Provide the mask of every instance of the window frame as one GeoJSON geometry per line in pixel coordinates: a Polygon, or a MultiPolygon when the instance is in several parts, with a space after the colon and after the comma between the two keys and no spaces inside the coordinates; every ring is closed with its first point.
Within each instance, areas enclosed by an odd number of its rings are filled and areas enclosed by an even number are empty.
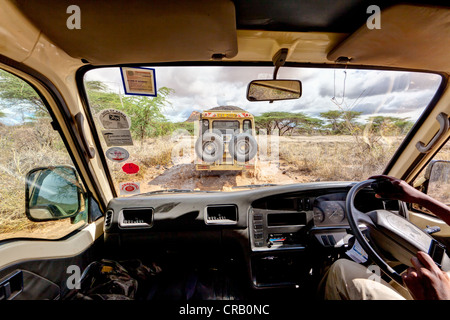
{"type": "MultiPolygon", "coordinates": [[[[219,67],[223,66],[230,67],[250,67],[254,66],[267,67],[273,67],[273,63],[265,61],[255,61],[257,62],[245,61],[182,61],[178,62],[133,63],[110,65],[86,65],[79,68],[76,73],[76,81],[82,104],[88,119],[91,131],[93,134],[97,149],[101,155],[102,162],[107,176],[110,181],[111,187],[114,193],[114,197],[117,197],[111,172],[110,171],[98,136],[89,104],[86,89],[84,85],[84,76],[90,71],[95,69],[129,67],[212,67],[214,66],[219,67]]],[[[426,70],[409,68],[382,66],[362,65],[358,64],[352,65],[333,63],[328,64],[293,62],[286,62],[284,67],[333,69],[339,70],[352,69],[371,70],[416,72],[433,74],[441,77],[441,82],[434,95],[417,120],[384,168],[382,174],[387,174],[395,164],[401,154],[410,143],[415,134],[428,116],[442,97],[449,81],[449,75],[443,72],[432,70],[426,70]]],[[[422,158],[419,156],[413,164],[405,170],[401,179],[405,180],[409,175],[415,169],[422,158]]],[[[415,175],[412,180],[416,179],[415,175]]]]}
{"type": "MultiPolygon", "coordinates": [[[[411,185],[415,185],[416,181],[425,173],[430,162],[435,159],[435,158],[443,147],[447,145],[447,143],[448,143],[450,147],[450,136],[444,140],[440,146],[435,148],[429,153],[430,157],[417,172],[417,173],[411,181],[411,185]]],[[[421,210],[421,207],[416,204],[411,204],[409,205],[408,206],[409,210],[413,211],[413,212],[422,214],[436,218],[438,218],[436,215],[431,212],[427,210],[428,211],[421,210]]]]}
{"type": "Polygon", "coordinates": [[[242,125],[242,130],[243,132],[247,132],[249,130],[253,130],[252,123],[252,121],[248,119],[244,119],[246,120],[243,120],[242,125]],[[246,130],[245,127],[246,123],[248,123],[248,127],[246,130]]]}
{"type": "Polygon", "coordinates": [[[77,133],[73,119],[71,122],[71,114],[61,94],[49,79],[36,71],[22,64],[0,55],[0,69],[13,75],[23,81],[33,89],[42,101],[51,119],[51,125],[54,130],[57,131],[72,162],[82,182],[84,191],[86,193],[88,210],[86,223],[62,237],[56,239],[52,239],[29,237],[19,237],[0,240],[0,245],[15,241],[50,241],[50,242],[66,240],[100,218],[104,216],[106,205],[95,198],[92,191],[87,188],[87,182],[90,181],[95,188],[95,192],[100,196],[100,191],[91,174],[86,159],[82,156],[79,157],[85,169],[89,176],[85,177],[80,169],[80,165],[77,160],[65,134],[64,134],[53,109],[51,108],[50,104],[42,92],[28,77],[32,78],[35,81],[50,95],[53,100],[54,104],[58,107],[65,125],[78,154],[83,156],[83,150],[78,142],[77,133]],[[100,209],[101,215],[94,215],[91,208],[96,205],[100,209]]]}

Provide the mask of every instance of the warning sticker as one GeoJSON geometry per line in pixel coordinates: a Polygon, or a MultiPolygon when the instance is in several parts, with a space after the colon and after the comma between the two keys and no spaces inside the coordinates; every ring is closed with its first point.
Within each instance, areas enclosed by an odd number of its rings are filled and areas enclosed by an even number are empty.
{"type": "Polygon", "coordinates": [[[120,195],[124,195],[139,194],[140,192],[140,183],[128,182],[124,183],[120,183],[119,186],[120,191],[120,195]]]}
{"type": "Polygon", "coordinates": [[[131,132],[128,130],[102,130],[102,133],[106,143],[108,147],[113,146],[129,146],[133,145],[132,137],[131,136],[131,132]]]}
{"type": "Polygon", "coordinates": [[[113,147],[106,150],[105,154],[108,159],[114,162],[120,162],[118,163],[125,161],[129,158],[129,152],[123,148],[119,147],[113,147]]]}
{"type": "Polygon", "coordinates": [[[124,87],[125,94],[134,95],[152,96],[156,96],[156,92],[155,70],[150,68],[146,68],[132,67],[134,68],[126,67],[121,67],[121,74],[124,87]]]}
{"type": "Polygon", "coordinates": [[[107,109],[101,111],[98,116],[99,120],[101,123],[104,129],[129,129],[131,124],[131,122],[129,118],[126,114],[121,111],[113,109],[107,109]]]}

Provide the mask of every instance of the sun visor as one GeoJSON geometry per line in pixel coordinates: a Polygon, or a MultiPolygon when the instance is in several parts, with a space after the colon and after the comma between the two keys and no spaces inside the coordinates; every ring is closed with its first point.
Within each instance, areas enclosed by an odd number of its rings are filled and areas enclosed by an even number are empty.
{"type": "Polygon", "coordinates": [[[327,55],[328,60],[337,61],[340,57],[351,58],[351,64],[388,66],[439,71],[450,71],[450,8],[427,6],[396,5],[381,12],[379,24],[380,29],[369,29],[366,24],[342,42],[327,55]]]}
{"type": "Polygon", "coordinates": [[[230,0],[196,0],[192,1],[180,0],[149,1],[89,0],[68,1],[64,0],[14,0],[15,4],[42,33],[52,42],[74,58],[86,60],[92,64],[97,65],[175,61],[194,61],[225,57],[232,58],[237,54],[237,42],[235,8],[230,0]]]}

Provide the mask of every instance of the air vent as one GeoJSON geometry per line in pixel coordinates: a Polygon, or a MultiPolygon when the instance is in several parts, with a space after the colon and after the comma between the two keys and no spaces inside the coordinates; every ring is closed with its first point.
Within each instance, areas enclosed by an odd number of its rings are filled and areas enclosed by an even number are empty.
{"type": "Polygon", "coordinates": [[[207,206],[205,210],[206,210],[205,215],[205,222],[208,224],[236,224],[238,217],[238,211],[237,206],[233,205],[216,205],[212,206],[207,206]]]}
{"type": "Polygon", "coordinates": [[[111,225],[112,220],[113,212],[112,210],[108,210],[105,215],[104,225],[106,229],[107,228],[111,225]]]}
{"type": "Polygon", "coordinates": [[[119,226],[122,228],[148,228],[152,226],[153,222],[153,212],[154,212],[153,208],[134,208],[132,209],[123,209],[119,214],[119,226]]]}

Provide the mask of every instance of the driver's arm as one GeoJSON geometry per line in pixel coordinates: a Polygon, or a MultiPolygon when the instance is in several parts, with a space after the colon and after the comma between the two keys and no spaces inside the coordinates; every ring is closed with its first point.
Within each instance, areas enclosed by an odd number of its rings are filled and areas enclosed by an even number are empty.
{"type": "Polygon", "coordinates": [[[439,201],[423,193],[420,194],[424,195],[422,197],[418,199],[416,203],[426,208],[437,216],[439,217],[447,223],[447,225],[450,225],[450,207],[439,201]]]}
{"type": "MultiPolygon", "coordinates": [[[[450,278],[449,273],[443,271],[436,265],[431,257],[425,252],[419,251],[416,257],[411,258],[412,267],[405,272],[402,277],[404,282],[414,299],[419,300],[450,300],[450,278]]],[[[382,175],[370,177],[373,179],[385,179],[391,182],[391,185],[384,184],[385,188],[383,188],[383,184],[379,184],[381,187],[376,190],[378,197],[394,199],[410,203],[416,203],[426,208],[450,225],[450,208],[443,203],[416,189],[402,180],[393,177],[382,175]]]]}
{"type": "Polygon", "coordinates": [[[450,207],[443,203],[416,189],[402,180],[392,177],[384,175],[371,176],[370,179],[384,179],[391,182],[392,187],[382,188],[383,184],[377,191],[379,197],[394,199],[410,203],[416,203],[427,209],[447,223],[447,225],[450,225],[450,207]]]}

